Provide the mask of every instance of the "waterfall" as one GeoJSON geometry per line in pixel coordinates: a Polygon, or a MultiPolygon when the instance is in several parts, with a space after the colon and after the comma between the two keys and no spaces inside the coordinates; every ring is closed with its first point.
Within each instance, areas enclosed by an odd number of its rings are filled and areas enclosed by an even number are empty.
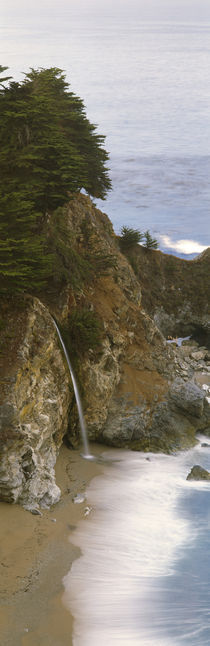
{"type": "Polygon", "coordinates": [[[84,452],[83,457],[86,459],[93,459],[93,456],[90,454],[86,426],[80,396],[76,380],[71,364],[68,353],[59,329],[54,319],[53,320],[61,345],[67,362],[67,363],[72,381],[75,397],[78,411],[81,433],[83,442],[84,452]]]}

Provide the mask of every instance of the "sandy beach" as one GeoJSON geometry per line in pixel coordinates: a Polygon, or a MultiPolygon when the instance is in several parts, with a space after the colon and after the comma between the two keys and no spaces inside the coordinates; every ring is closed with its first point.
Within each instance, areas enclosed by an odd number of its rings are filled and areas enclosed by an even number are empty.
{"type": "MultiPolygon", "coordinates": [[[[80,551],[70,543],[71,534],[79,520],[84,517],[84,510],[88,502],[77,504],[73,503],[73,496],[85,491],[87,485],[94,476],[100,473],[101,469],[97,463],[83,460],[79,451],[71,450],[62,445],[56,468],[56,480],[61,490],[62,494],[60,502],[49,510],[43,510],[43,516],[35,516],[16,505],[0,503],[1,531],[0,554],[0,624],[1,646],[72,646],[72,630],[73,620],[71,614],[62,603],[63,589],[62,578],[69,572],[73,560],[79,557],[80,551]]],[[[90,450],[96,455],[101,453],[102,447],[93,445],[90,450]]]]}

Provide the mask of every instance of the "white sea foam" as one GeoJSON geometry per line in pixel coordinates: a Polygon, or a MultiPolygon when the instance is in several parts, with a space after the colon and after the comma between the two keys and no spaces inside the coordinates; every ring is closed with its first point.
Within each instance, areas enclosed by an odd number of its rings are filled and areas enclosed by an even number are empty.
{"type": "MultiPolygon", "coordinates": [[[[176,639],[167,639],[167,627],[171,620],[171,609],[161,607],[161,577],[166,577],[170,588],[170,577],[174,572],[185,546],[192,546],[200,529],[195,525],[193,529],[190,522],[177,513],[177,504],[186,490],[210,487],[205,483],[186,482],[186,477],[192,465],[199,462],[201,454],[206,456],[205,449],[200,446],[178,456],[148,455],[116,450],[109,451],[104,455],[120,461],[104,468],[104,473],[92,481],[87,493],[87,498],[93,509],[88,519],[81,521],[73,537],[73,542],[81,548],[82,556],[73,565],[70,573],[64,579],[65,590],[64,602],[71,610],[75,618],[73,646],[104,646],[115,644],[121,646],[180,646],[176,639]],[[152,612],[156,613],[154,623],[151,620],[152,612]],[[160,605],[161,613],[157,612],[160,605]],[[164,635],[162,630],[164,624],[164,635]]],[[[200,629],[198,625],[190,628],[193,634],[200,629]]],[[[190,632],[186,624],[186,635],[190,632]]]]}

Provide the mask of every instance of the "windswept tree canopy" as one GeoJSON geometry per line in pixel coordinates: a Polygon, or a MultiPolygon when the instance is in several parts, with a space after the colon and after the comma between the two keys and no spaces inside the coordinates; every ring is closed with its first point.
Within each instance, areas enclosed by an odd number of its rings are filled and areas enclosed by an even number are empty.
{"type": "Polygon", "coordinates": [[[41,237],[41,223],[46,214],[60,206],[68,200],[69,193],[80,191],[83,187],[91,196],[103,198],[111,187],[106,166],[108,155],[103,147],[105,137],[97,134],[95,125],[91,124],[86,116],[82,100],[70,91],[63,72],[57,68],[31,70],[25,77],[22,83],[11,81],[5,72],[7,68],[0,66],[0,239],[0,272],[5,290],[12,286],[18,289],[31,286],[40,286],[50,270],[50,257],[44,254],[45,241],[41,237]]]}

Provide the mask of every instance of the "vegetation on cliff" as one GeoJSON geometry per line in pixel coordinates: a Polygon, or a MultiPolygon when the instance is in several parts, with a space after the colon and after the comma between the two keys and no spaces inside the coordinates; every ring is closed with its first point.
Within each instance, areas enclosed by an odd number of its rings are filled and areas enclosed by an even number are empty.
{"type": "Polygon", "coordinates": [[[119,243],[121,251],[126,254],[133,249],[135,249],[136,244],[142,243],[141,244],[148,249],[157,249],[159,245],[157,239],[152,237],[148,229],[144,234],[137,229],[130,228],[124,225],[121,229],[121,235],[119,238],[119,243]]]}
{"type": "Polygon", "coordinates": [[[152,237],[148,229],[145,233],[140,232],[140,230],[131,228],[124,225],[121,229],[121,234],[118,239],[119,241],[119,246],[121,251],[126,257],[133,269],[136,275],[138,276],[138,265],[136,261],[135,254],[138,245],[140,244],[148,250],[157,250],[159,245],[157,239],[152,237]]]}
{"type": "Polygon", "coordinates": [[[7,85],[10,78],[4,75],[7,68],[0,67],[0,73],[4,74],[0,81],[0,125],[1,139],[0,172],[1,177],[0,192],[0,292],[16,291],[40,288],[51,274],[54,257],[48,248],[44,225],[52,212],[67,201],[70,193],[78,192],[83,188],[92,196],[104,198],[111,186],[106,166],[108,155],[103,147],[104,137],[96,133],[96,127],[87,120],[82,100],[70,91],[63,72],[56,68],[31,70],[25,77],[22,83],[12,81],[7,85]]]}
{"type": "Polygon", "coordinates": [[[64,324],[60,326],[62,337],[64,340],[66,347],[74,364],[77,360],[79,356],[81,359],[88,350],[94,350],[95,356],[100,348],[103,334],[103,327],[101,322],[97,315],[86,307],[74,308],[64,324]],[[72,359],[72,348],[74,355],[72,359]]]}

